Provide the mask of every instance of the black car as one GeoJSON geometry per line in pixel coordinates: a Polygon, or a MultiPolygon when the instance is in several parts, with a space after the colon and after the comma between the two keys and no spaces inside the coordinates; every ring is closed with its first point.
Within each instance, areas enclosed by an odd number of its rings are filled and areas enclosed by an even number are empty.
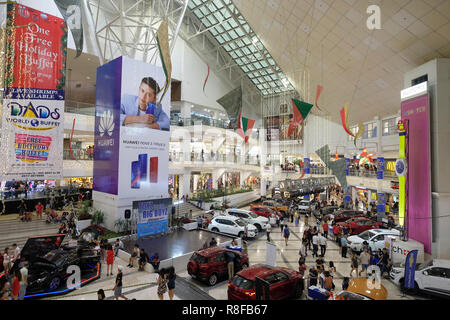
{"type": "Polygon", "coordinates": [[[31,298],[58,293],[65,293],[71,291],[76,286],[85,284],[100,277],[100,257],[97,251],[93,250],[88,246],[82,246],[78,245],[72,246],[66,245],[61,247],[65,234],[54,235],[41,237],[36,237],[28,239],[21,253],[20,259],[14,264],[13,269],[20,268],[22,263],[27,261],[29,265],[28,270],[28,283],[25,298],[31,298]],[[79,267],[81,273],[80,278],[81,283],[67,283],[67,279],[71,276],[73,271],[68,270],[69,266],[74,266],[79,267]]]}
{"type": "MultiPolygon", "coordinates": [[[[339,209],[339,207],[337,206],[327,206],[323,208],[322,209],[322,216],[326,216],[333,213],[339,209]]],[[[315,212],[314,210],[314,216],[315,214],[316,218],[320,216],[320,210],[316,210],[315,212]]]]}

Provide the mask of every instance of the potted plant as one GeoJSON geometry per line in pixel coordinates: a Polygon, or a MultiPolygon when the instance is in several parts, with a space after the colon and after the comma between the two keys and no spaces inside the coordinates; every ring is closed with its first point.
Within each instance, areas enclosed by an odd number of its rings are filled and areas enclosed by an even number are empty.
{"type": "Polygon", "coordinates": [[[91,219],[92,224],[97,225],[101,225],[103,223],[104,219],[104,214],[100,209],[99,211],[98,209],[94,211],[92,215],[92,221],[91,219]]]}

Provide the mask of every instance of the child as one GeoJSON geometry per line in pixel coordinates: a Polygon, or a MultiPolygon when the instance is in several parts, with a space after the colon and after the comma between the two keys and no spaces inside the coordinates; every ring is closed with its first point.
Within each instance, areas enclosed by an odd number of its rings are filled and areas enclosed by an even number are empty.
{"type": "Polygon", "coordinates": [[[346,291],[348,289],[349,283],[349,279],[348,277],[344,277],[342,285],[342,290],[346,291]]]}

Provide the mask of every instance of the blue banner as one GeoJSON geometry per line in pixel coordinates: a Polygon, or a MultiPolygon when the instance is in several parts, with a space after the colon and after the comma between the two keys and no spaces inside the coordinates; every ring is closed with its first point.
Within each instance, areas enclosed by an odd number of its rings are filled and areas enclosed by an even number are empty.
{"type": "Polygon", "coordinates": [[[377,160],[377,179],[384,179],[385,162],[385,158],[381,157],[380,156],[377,160]]]}
{"type": "Polygon", "coordinates": [[[418,250],[413,250],[408,253],[408,254],[405,261],[405,270],[404,275],[405,273],[404,282],[404,287],[410,289],[414,288],[416,286],[414,285],[415,279],[415,271],[418,253],[418,250]]]}
{"type": "Polygon", "coordinates": [[[137,230],[137,234],[138,238],[147,236],[160,234],[168,231],[168,217],[172,207],[172,198],[168,198],[164,199],[160,199],[141,201],[133,201],[133,210],[137,210],[138,217],[137,230]]]}
{"type": "Polygon", "coordinates": [[[346,161],[345,166],[345,175],[348,176],[349,176],[349,172],[350,160],[349,158],[345,158],[345,163],[346,161]]]}
{"type": "Polygon", "coordinates": [[[304,158],[304,168],[305,174],[309,174],[311,173],[310,168],[310,158],[304,158]]]}
{"type": "Polygon", "coordinates": [[[385,211],[385,193],[377,193],[377,212],[380,213],[384,213],[385,211]]]}

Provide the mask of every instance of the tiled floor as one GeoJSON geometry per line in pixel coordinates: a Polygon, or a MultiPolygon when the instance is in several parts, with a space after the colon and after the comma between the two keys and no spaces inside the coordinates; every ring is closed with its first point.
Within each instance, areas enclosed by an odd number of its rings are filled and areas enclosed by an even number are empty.
{"type": "MultiPolygon", "coordinates": [[[[282,266],[298,270],[298,264],[300,241],[305,226],[302,220],[297,228],[292,222],[288,224],[291,231],[291,235],[287,247],[280,231],[280,229],[272,228],[271,238],[273,242],[277,247],[277,266],[282,266]]],[[[145,272],[140,272],[135,268],[125,268],[123,282],[123,292],[128,298],[133,299],[157,300],[156,274],[152,274],[145,272]]],[[[215,299],[227,300],[227,281],[225,280],[212,287],[190,277],[186,270],[177,270],[177,275],[185,280],[186,285],[183,293],[180,287],[178,296],[175,288],[175,299],[195,299],[187,293],[190,290],[202,290],[206,297],[210,296],[215,299]]],[[[106,277],[106,266],[102,271],[102,278],[65,296],[50,298],[53,299],[86,300],[97,299],[96,293],[98,289],[103,288],[108,299],[113,299],[113,291],[114,281],[115,277],[106,277]]],[[[329,261],[333,261],[337,270],[334,280],[337,292],[342,288],[342,281],[344,276],[349,276],[350,270],[350,253],[347,258],[342,258],[339,252],[339,248],[335,242],[330,240],[328,243],[325,258],[326,266],[329,261]]],[[[249,242],[248,249],[250,264],[265,263],[266,259],[266,236],[264,232],[258,238],[249,242]]],[[[388,299],[416,299],[419,297],[403,296],[398,287],[386,279],[382,279],[382,283],[388,291],[388,299]]],[[[315,263],[315,257],[313,259],[309,250],[306,262],[308,268],[315,263]]],[[[119,260],[114,263],[114,273],[116,273],[118,264],[126,266],[127,262],[119,260]]],[[[167,292],[164,299],[168,299],[167,292]]],[[[198,299],[202,298],[200,294],[198,299]]],[[[302,299],[306,299],[304,295],[302,299]]]]}

